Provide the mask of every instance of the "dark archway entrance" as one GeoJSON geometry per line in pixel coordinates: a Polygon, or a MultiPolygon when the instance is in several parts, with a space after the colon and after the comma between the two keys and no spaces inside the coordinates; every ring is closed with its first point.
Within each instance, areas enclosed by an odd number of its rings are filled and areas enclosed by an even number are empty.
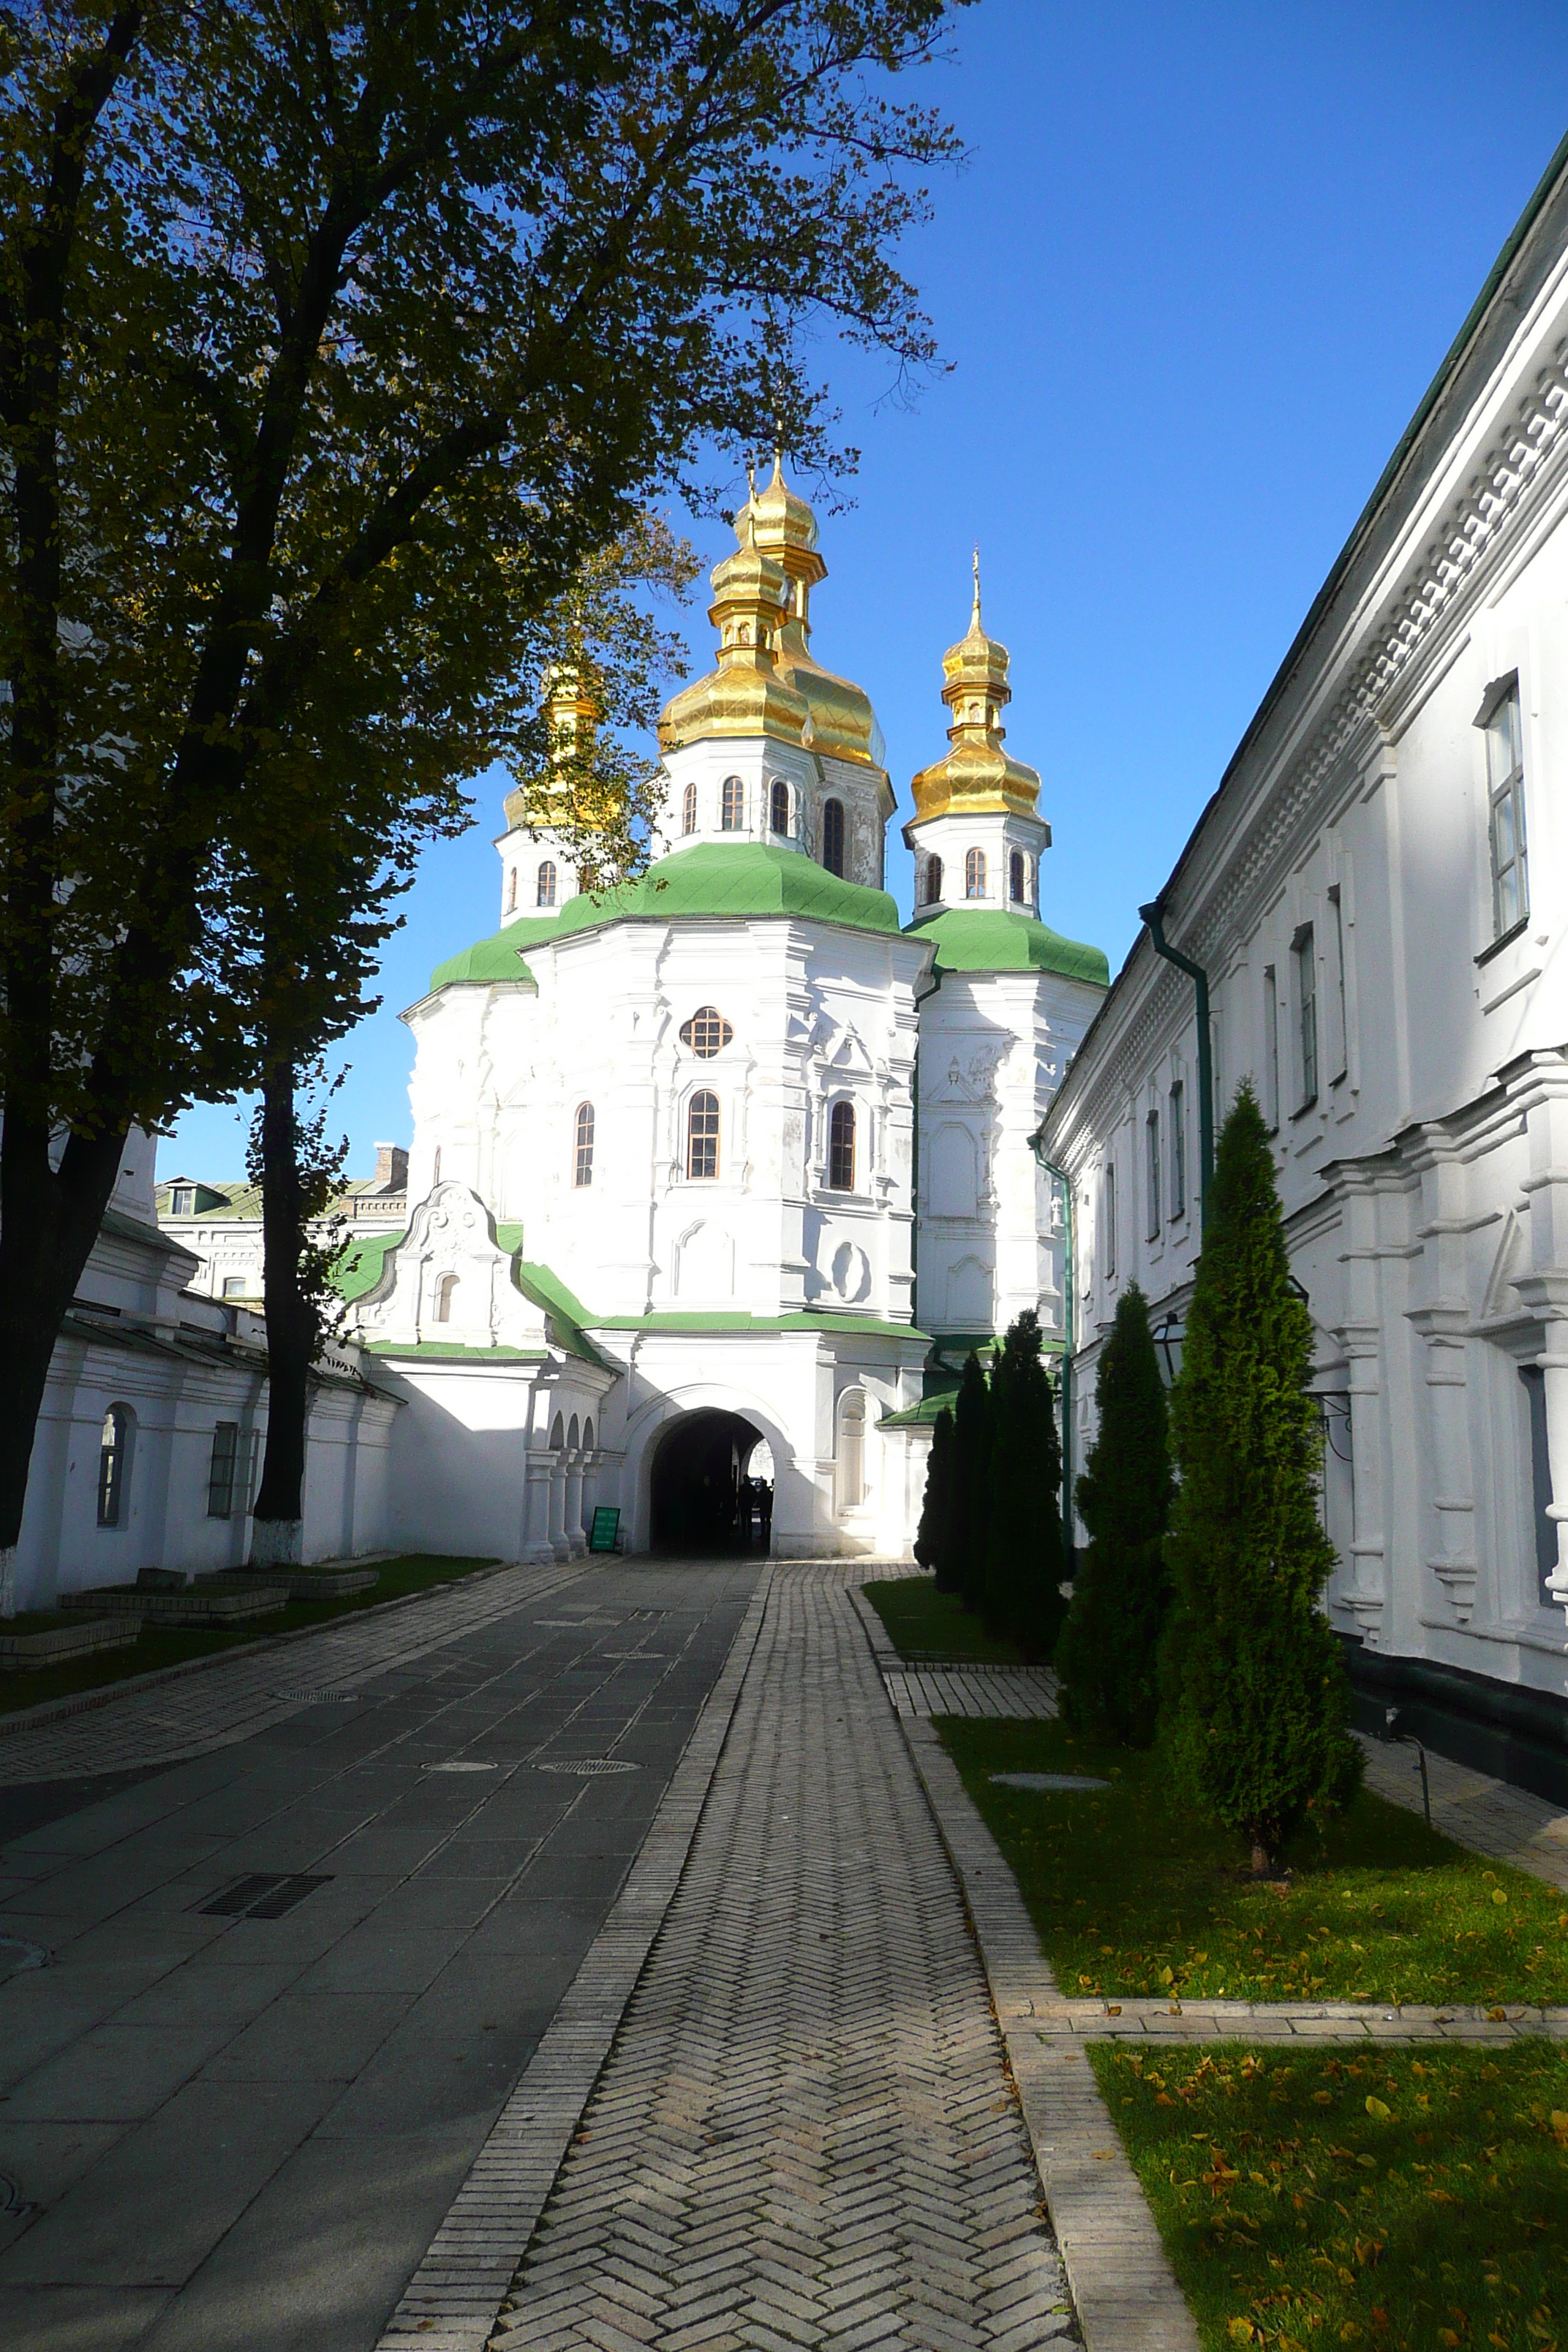
{"type": "Polygon", "coordinates": [[[674,1422],[659,1442],[651,1470],[651,1542],[653,1549],[689,1556],[733,1555],[762,1548],[760,1517],[743,1486],[751,1454],[763,1441],[762,1431],[740,1414],[705,1408],[674,1422]]]}

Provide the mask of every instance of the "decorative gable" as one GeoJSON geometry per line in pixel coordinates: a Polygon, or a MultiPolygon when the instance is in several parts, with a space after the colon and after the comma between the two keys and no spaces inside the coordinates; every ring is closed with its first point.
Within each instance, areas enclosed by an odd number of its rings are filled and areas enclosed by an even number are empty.
{"type": "Polygon", "coordinates": [[[491,1218],[477,1193],[456,1181],[441,1184],[416,1209],[405,1239],[386,1253],[380,1281],[354,1309],[358,1331],[366,1341],[406,1345],[437,1343],[469,1349],[545,1349],[549,1338],[545,1311],[518,1290],[512,1276],[512,1254],[499,1244],[491,1218]]]}

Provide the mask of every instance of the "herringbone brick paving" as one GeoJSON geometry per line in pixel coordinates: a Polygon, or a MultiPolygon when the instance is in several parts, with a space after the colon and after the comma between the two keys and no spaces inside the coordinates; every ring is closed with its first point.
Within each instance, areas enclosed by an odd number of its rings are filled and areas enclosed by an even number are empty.
{"type": "Polygon", "coordinates": [[[760,1637],[686,1871],[492,2339],[507,2352],[720,2352],[906,2347],[924,2352],[1014,2352],[1076,2336],[1059,2259],[1043,2213],[1040,2185],[957,1887],[838,1567],[777,1571],[760,1637]]]}

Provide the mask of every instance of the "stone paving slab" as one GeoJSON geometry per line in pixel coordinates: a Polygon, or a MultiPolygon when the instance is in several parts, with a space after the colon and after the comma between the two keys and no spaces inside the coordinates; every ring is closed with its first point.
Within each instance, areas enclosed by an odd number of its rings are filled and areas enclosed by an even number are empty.
{"type": "Polygon", "coordinates": [[[926,1720],[940,1715],[1019,1719],[1053,1717],[1057,1711],[1057,1680],[1048,1670],[974,1665],[900,1663],[889,1643],[889,1655],[880,1660],[883,1681],[896,1713],[905,1720],[926,1720]]]}
{"type": "MultiPolygon", "coordinates": [[[[707,2352],[923,2347],[923,2352],[1005,2352],[1079,2339],[1035,2165],[952,1871],[848,1600],[857,1571],[816,1564],[774,1570],[765,1613],[685,1869],[489,2341],[509,2352],[707,2352]]],[[[495,2276],[495,2249],[479,2229],[469,2252],[455,2242],[442,2290],[468,2304],[419,2330],[417,2341],[467,2351],[495,2276]]],[[[536,2141],[535,2182],[547,2173],[564,2116],[536,2141]]],[[[412,2334],[403,2315],[386,2343],[408,2352],[412,2334]]]]}
{"type": "Polygon", "coordinates": [[[1223,2038],[1261,2042],[1372,2040],[1470,2043],[1540,2039],[1568,2040],[1568,2008],[1533,2008],[1520,2004],[1488,2007],[1457,2004],[1447,2007],[1361,2003],[1254,2003],[1226,2000],[1168,2002],[1128,1998],[1120,2002],[1102,2000],[1065,2000],[1036,2013],[1035,2025],[1041,2036],[1070,2042],[1130,2039],[1194,2042],[1223,2038]]]}
{"type": "MultiPolygon", "coordinates": [[[[1473,1851],[1510,1863],[1568,1894],[1568,1814],[1546,1800],[1429,1752],[1428,1768],[1433,1826],[1473,1851]]],[[[1419,1764],[1414,1747],[1361,1738],[1366,1756],[1366,1785],[1385,1799],[1419,1812],[1422,1806],[1419,1764]]]]}

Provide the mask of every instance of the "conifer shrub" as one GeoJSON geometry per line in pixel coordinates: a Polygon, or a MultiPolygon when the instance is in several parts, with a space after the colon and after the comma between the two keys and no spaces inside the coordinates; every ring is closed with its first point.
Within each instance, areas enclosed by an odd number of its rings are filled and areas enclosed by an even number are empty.
{"type": "Polygon", "coordinates": [[[938,1591],[952,1592],[958,1589],[953,1538],[954,1423],[951,1407],[943,1406],[933,1423],[921,1517],[912,1551],[918,1563],[933,1573],[938,1591]]]}
{"type": "Polygon", "coordinates": [[[989,1387],[976,1353],[972,1349],[965,1361],[955,1408],[952,1466],[952,1552],[956,1589],[965,1612],[980,1614],[984,1593],[990,1496],[991,1423],[989,1387]]]}
{"type": "Polygon", "coordinates": [[[1120,1297],[1113,1327],[1100,1357],[1096,1382],[1098,1433],[1076,1487],[1077,1509],[1089,1536],[1056,1654],[1062,1715],[1073,1726],[1107,1732],[1129,1745],[1146,1748],[1153,1741],[1158,1705],[1158,1656],[1172,1587],[1163,1551],[1173,1490],[1169,1454],[1166,1401],[1142,1293],[1132,1285],[1120,1297]]]}
{"type": "Polygon", "coordinates": [[[982,1606],[990,1631],[1016,1639],[1030,1657],[1048,1658],[1058,1638],[1065,1610],[1060,1588],[1064,1572],[1060,1508],[1061,1454],[1050,1383],[1042,1357],[1042,1338],[1037,1315],[1030,1308],[1015,1319],[993,1364],[989,1388],[990,1474],[982,1606]]]}
{"type": "Polygon", "coordinates": [[[1187,1322],[1183,1364],[1171,1398],[1171,1436],[1180,1480],[1165,1552],[1175,1592],[1162,1655],[1162,1688],[1171,1762],[1211,1816],[1248,1838],[1256,1874],[1273,1872],[1284,1840],[1311,1814],[1321,1818],[1347,1800],[1360,1778],[1361,1756],[1347,1730],[1347,1691],[1336,1640],[1319,1602],[1334,1555],[1317,1516],[1321,1443],[1317,1409],[1308,1391],[1313,1336],[1308,1308],[1292,1291],[1274,1170],[1264,1123],[1250,1086],[1242,1086],[1219,1138],[1208,1223],[1187,1322]]]}

